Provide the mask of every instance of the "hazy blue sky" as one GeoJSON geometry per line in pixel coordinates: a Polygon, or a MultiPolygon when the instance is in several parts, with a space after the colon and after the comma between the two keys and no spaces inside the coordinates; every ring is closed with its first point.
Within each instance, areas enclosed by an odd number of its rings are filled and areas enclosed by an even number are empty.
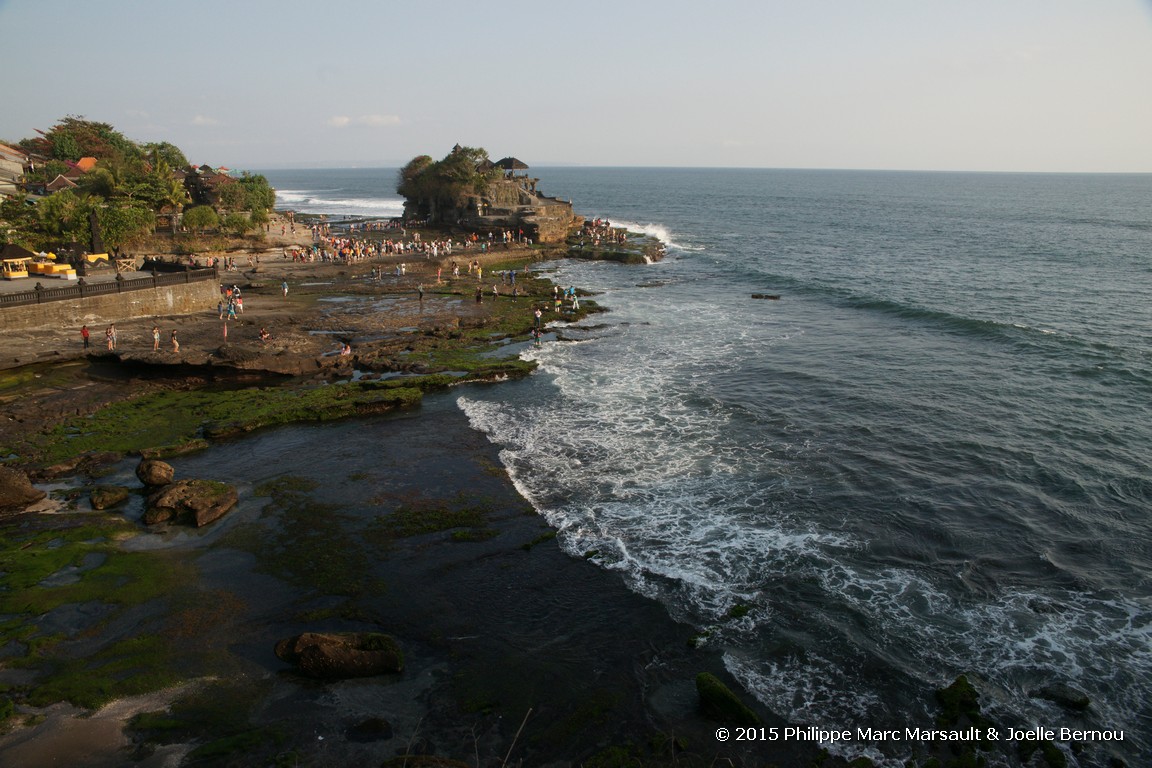
{"type": "Polygon", "coordinates": [[[0,36],[5,70],[0,81],[0,139],[19,140],[71,113],[109,123],[135,141],[172,141],[194,162],[242,168],[400,165],[419,153],[442,158],[455,143],[485,147],[495,159],[509,154],[536,164],[1152,172],[1152,0],[676,0],[554,1],[356,0],[0,0],[0,36]]]}

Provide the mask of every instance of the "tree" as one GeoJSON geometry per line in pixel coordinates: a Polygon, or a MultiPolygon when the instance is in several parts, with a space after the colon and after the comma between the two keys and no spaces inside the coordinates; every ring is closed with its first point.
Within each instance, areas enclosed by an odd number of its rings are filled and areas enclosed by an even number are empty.
{"type": "Polygon", "coordinates": [[[247,193],[244,187],[240,184],[234,181],[228,180],[224,180],[217,186],[218,200],[217,198],[218,206],[223,210],[232,211],[245,210],[247,205],[247,193]]]}
{"type": "Polygon", "coordinates": [[[53,156],[62,159],[76,160],[85,156],[107,159],[117,153],[126,158],[141,157],[143,152],[136,144],[114,129],[110,124],[87,120],[82,116],[69,115],[60,121],[44,135],[53,149],[53,156]]]}
{"type": "Polygon", "coordinates": [[[184,154],[179,148],[168,142],[159,142],[157,143],[146,143],[142,145],[142,150],[150,159],[154,167],[164,162],[169,168],[178,169],[184,169],[188,167],[189,163],[184,154]]]}
{"type": "Polygon", "coordinates": [[[419,156],[410,161],[401,171],[397,190],[408,202],[423,214],[435,218],[463,207],[469,195],[482,193],[499,172],[495,169],[481,170],[489,159],[487,151],[481,148],[463,147],[458,145],[442,160],[433,162],[427,155],[419,156]]]}
{"type": "Polygon", "coordinates": [[[211,206],[201,205],[192,208],[186,211],[183,217],[183,223],[190,228],[201,231],[219,226],[219,217],[215,211],[211,206]]]}
{"type": "Polygon", "coordinates": [[[41,231],[52,241],[64,243],[76,241],[87,242],[90,237],[89,215],[91,208],[89,201],[71,190],[62,190],[40,201],[36,208],[39,219],[41,231]]]}
{"type": "Polygon", "coordinates": [[[77,191],[81,194],[87,196],[94,196],[109,199],[117,194],[121,185],[111,169],[106,167],[97,167],[86,173],[77,180],[77,191]]]}
{"type": "Polygon", "coordinates": [[[27,195],[22,194],[0,200],[0,242],[12,243],[31,249],[35,246],[35,242],[40,230],[40,224],[37,212],[28,202],[27,195]]]}
{"type": "Polygon", "coordinates": [[[238,181],[245,192],[245,209],[253,213],[259,210],[266,212],[272,210],[275,206],[276,199],[274,190],[263,175],[244,172],[238,181]]]}
{"type": "Polygon", "coordinates": [[[77,161],[83,156],[81,147],[76,138],[70,133],[64,132],[60,132],[51,137],[50,144],[50,150],[52,158],[65,161],[77,161]]]}
{"type": "Polygon", "coordinates": [[[412,159],[400,170],[397,188],[397,192],[407,198],[416,199],[422,196],[426,190],[424,182],[426,178],[425,173],[435,162],[429,155],[421,155],[412,159]]]}
{"type": "Polygon", "coordinates": [[[252,227],[257,228],[261,227],[268,223],[269,219],[269,215],[268,210],[261,208],[250,211],[249,218],[252,227]]]}
{"type": "Polygon", "coordinates": [[[242,235],[252,226],[249,218],[246,214],[238,212],[234,212],[226,214],[221,221],[221,228],[230,234],[238,236],[242,235]]]}
{"type": "Polygon", "coordinates": [[[151,234],[155,227],[155,213],[143,205],[108,205],[95,209],[102,239],[107,247],[122,248],[135,245],[151,234]]]}

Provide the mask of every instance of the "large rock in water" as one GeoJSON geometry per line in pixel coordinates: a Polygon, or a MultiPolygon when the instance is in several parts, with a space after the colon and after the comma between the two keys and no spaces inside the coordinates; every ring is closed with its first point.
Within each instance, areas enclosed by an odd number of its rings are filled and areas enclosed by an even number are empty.
{"type": "Polygon", "coordinates": [[[218,519],[228,512],[238,501],[237,490],[228,484],[205,480],[184,480],[164,487],[149,497],[144,518],[145,525],[169,521],[186,523],[201,527],[218,519]]]}
{"type": "Polygon", "coordinates": [[[155,459],[145,459],[141,461],[136,469],[136,477],[147,486],[154,487],[166,486],[174,481],[174,468],[165,462],[155,459]]]}
{"type": "Polygon", "coordinates": [[[1060,683],[1047,685],[1032,693],[1033,697],[1051,701],[1069,710],[1080,711],[1087,709],[1091,704],[1090,698],[1083,692],[1068,685],[1060,683]]]}
{"type": "Polygon", "coordinates": [[[21,512],[29,506],[45,498],[47,494],[33,486],[27,475],[15,469],[0,466],[0,514],[21,512]]]}
{"type": "Polygon", "coordinates": [[[727,724],[750,726],[757,726],[762,724],[758,715],[746,705],[721,681],[711,673],[704,672],[697,674],[696,683],[701,714],[710,720],[727,724]]]}
{"type": "Polygon", "coordinates": [[[94,510],[103,510],[108,509],[121,503],[128,499],[131,493],[129,489],[121,486],[102,486],[95,486],[90,493],[90,502],[94,510]]]}
{"type": "Polygon", "coordinates": [[[296,666],[302,674],[321,679],[340,679],[401,672],[403,668],[403,655],[397,643],[391,636],[377,633],[306,633],[280,641],[274,649],[277,657],[296,666]]]}

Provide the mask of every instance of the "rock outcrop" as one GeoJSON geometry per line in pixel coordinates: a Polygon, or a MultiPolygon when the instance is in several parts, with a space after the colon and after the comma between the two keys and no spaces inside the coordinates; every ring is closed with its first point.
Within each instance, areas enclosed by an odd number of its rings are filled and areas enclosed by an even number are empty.
{"type": "Polygon", "coordinates": [[[217,520],[229,511],[238,502],[238,496],[235,488],[227,484],[205,480],[183,480],[163,487],[148,498],[144,521],[148,525],[164,522],[185,523],[201,527],[217,520]]]}
{"type": "Polygon", "coordinates": [[[95,486],[90,493],[90,501],[91,505],[94,510],[103,510],[108,509],[121,503],[128,499],[130,493],[130,489],[120,486],[95,486]]]}
{"type": "Polygon", "coordinates": [[[702,672],[697,675],[696,682],[701,714],[711,720],[727,724],[750,726],[756,726],[762,724],[759,716],[739,699],[723,682],[710,673],[702,672]]]}
{"type": "Polygon", "coordinates": [[[12,468],[0,467],[0,514],[18,513],[46,497],[46,493],[34,487],[26,474],[12,468]]]}
{"type": "Polygon", "coordinates": [[[1060,683],[1054,683],[1043,687],[1032,693],[1033,697],[1050,701],[1072,711],[1081,711],[1087,709],[1091,704],[1090,698],[1083,692],[1070,686],[1060,683]]]}
{"type": "Polygon", "coordinates": [[[378,633],[305,633],[276,643],[275,652],[278,658],[293,665],[303,674],[320,679],[341,679],[401,672],[403,668],[403,655],[397,643],[391,636],[378,633]]]}
{"type": "Polygon", "coordinates": [[[165,462],[155,459],[145,459],[141,461],[135,472],[138,479],[148,487],[161,487],[172,483],[174,479],[174,468],[165,462]]]}

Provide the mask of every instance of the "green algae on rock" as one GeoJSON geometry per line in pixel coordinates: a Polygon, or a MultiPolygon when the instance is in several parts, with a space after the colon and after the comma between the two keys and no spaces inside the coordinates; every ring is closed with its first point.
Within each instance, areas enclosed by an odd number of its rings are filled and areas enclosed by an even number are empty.
{"type": "Polygon", "coordinates": [[[700,711],[705,717],[725,724],[753,726],[763,724],[758,715],[746,705],[721,681],[711,673],[703,672],[696,676],[696,686],[700,701],[700,711]]]}

